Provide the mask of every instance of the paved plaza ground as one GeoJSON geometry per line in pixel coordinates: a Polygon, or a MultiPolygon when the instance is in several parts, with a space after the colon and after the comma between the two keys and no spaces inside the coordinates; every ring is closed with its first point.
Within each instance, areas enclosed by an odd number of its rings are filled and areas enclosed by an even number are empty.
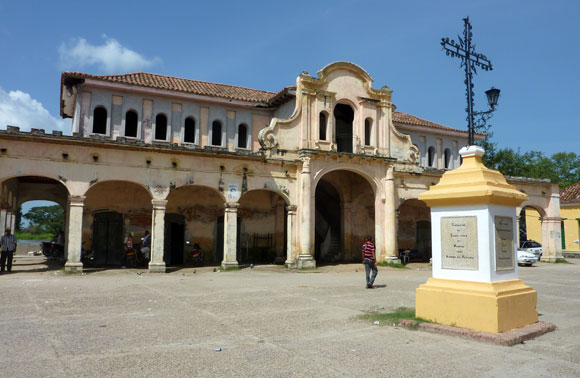
{"type": "Polygon", "coordinates": [[[580,376],[580,264],[538,264],[530,268],[520,268],[520,278],[538,291],[540,320],[557,324],[559,330],[513,347],[504,347],[443,335],[403,329],[390,325],[378,326],[358,320],[356,316],[370,310],[390,311],[400,306],[414,307],[415,288],[430,277],[430,267],[425,264],[410,264],[410,269],[380,268],[376,290],[364,289],[363,265],[326,266],[312,271],[288,271],[281,267],[265,266],[225,272],[213,272],[213,268],[181,269],[165,274],[151,274],[143,270],[101,270],[82,275],[66,275],[57,267],[47,267],[42,257],[18,257],[12,273],[0,275],[0,376],[7,377],[187,377],[471,377],[476,376],[493,377],[580,376]]]}

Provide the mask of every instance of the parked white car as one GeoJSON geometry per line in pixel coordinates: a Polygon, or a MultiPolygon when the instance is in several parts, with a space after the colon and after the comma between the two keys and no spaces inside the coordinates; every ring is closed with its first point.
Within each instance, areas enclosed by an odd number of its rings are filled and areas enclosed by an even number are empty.
{"type": "Polygon", "coordinates": [[[541,258],[542,254],[542,245],[539,243],[535,241],[531,240],[520,241],[520,248],[518,248],[518,251],[523,251],[531,253],[535,256],[536,256],[538,262],[541,258]]]}
{"type": "Polygon", "coordinates": [[[532,264],[538,261],[538,259],[533,253],[525,251],[518,249],[517,253],[518,263],[520,265],[532,266],[532,264]]]}

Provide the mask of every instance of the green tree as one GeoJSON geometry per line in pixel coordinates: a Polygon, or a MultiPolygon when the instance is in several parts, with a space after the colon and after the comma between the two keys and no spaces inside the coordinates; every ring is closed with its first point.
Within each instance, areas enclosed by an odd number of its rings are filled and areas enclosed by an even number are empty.
{"type": "Polygon", "coordinates": [[[15,214],[15,228],[14,233],[18,232],[21,230],[22,222],[22,208],[20,207],[18,207],[15,214]]]}
{"type": "Polygon", "coordinates": [[[64,210],[58,205],[49,206],[34,207],[29,210],[23,217],[29,220],[30,224],[29,228],[35,233],[48,233],[55,234],[64,228],[64,210]]]}

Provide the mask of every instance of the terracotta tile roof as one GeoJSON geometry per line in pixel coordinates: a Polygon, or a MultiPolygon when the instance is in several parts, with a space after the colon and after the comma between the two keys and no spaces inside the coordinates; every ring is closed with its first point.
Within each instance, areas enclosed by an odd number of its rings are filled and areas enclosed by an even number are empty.
{"type": "Polygon", "coordinates": [[[95,75],[78,72],[63,72],[62,79],[65,82],[69,80],[89,79],[108,82],[151,88],[189,93],[206,96],[260,103],[267,103],[278,94],[274,92],[258,90],[236,86],[207,82],[141,72],[117,75],[95,75]]]}
{"type": "MultiPolygon", "coordinates": [[[[393,121],[396,122],[409,125],[420,126],[446,130],[459,132],[467,134],[467,130],[461,130],[446,126],[435,123],[409,114],[395,111],[393,114],[393,121]]],[[[485,134],[477,133],[483,135],[485,134]]]]}
{"type": "Polygon", "coordinates": [[[560,202],[563,203],[573,203],[580,202],[580,182],[569,186],[565,188],[560,191],[560,202]]]}

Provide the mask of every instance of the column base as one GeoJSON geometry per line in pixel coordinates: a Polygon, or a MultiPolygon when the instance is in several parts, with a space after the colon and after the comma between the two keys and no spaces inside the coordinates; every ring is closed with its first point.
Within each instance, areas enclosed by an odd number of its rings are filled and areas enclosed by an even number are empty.
{"type": "Polygon", "coordinates": [[[518,279],[489,283],[430,278],[426,283],[419,286],[416,290],[416,316],[437,323],[488,332],[499,333],[538,322],[537,303],[537,292],[518,279]]]}
{"type": "Polygon", "coordinates": [[[81,262],[66,262],[64,268],[65,272],[70,273],[82,273],[83,271],[83,263],[81,262]]]}
{"type": "Polygon", "coordinates": [[[297,268],[300,269],[309,269],[316,268],[316,263],[314,259],[313,259],[311,255],[301,255],[298,257],[297,264],[297,268]]]}
{"type": "Polygon", "coordinates": [[[386,262],[396,264],[401,264],[401,259],[395,256],[387,256],[384,258],[384,262],[386,262]]]}
{"type": "Polygon", "coordinates": [[[239,265],[237,261],[222,261],[221,265],[225,271],[226,270],[229,268],[235,268],[239,267],[239,265]]]}
{"type": "Polygon", "coordinates": [[[166,271],[166,265],[163,261],[163,263],[154,263],[150,262],[148,268],[149,272],[154,273],[165,273],[166,271]]]}
{"type": "Polygon", "coordinates": [[[543,254],[540,260],[541,262],[554,263],[559,259],[561,259],[564,257],[562,256],[559,257],[555,256],[545,256],[543,254]]]}
{"type": "Polygon", "coordinates": [[[284,264],[286,265],[288,269],[295,269],[296,267],[296,261],[294,260],[286,260],[284,264]]]}

